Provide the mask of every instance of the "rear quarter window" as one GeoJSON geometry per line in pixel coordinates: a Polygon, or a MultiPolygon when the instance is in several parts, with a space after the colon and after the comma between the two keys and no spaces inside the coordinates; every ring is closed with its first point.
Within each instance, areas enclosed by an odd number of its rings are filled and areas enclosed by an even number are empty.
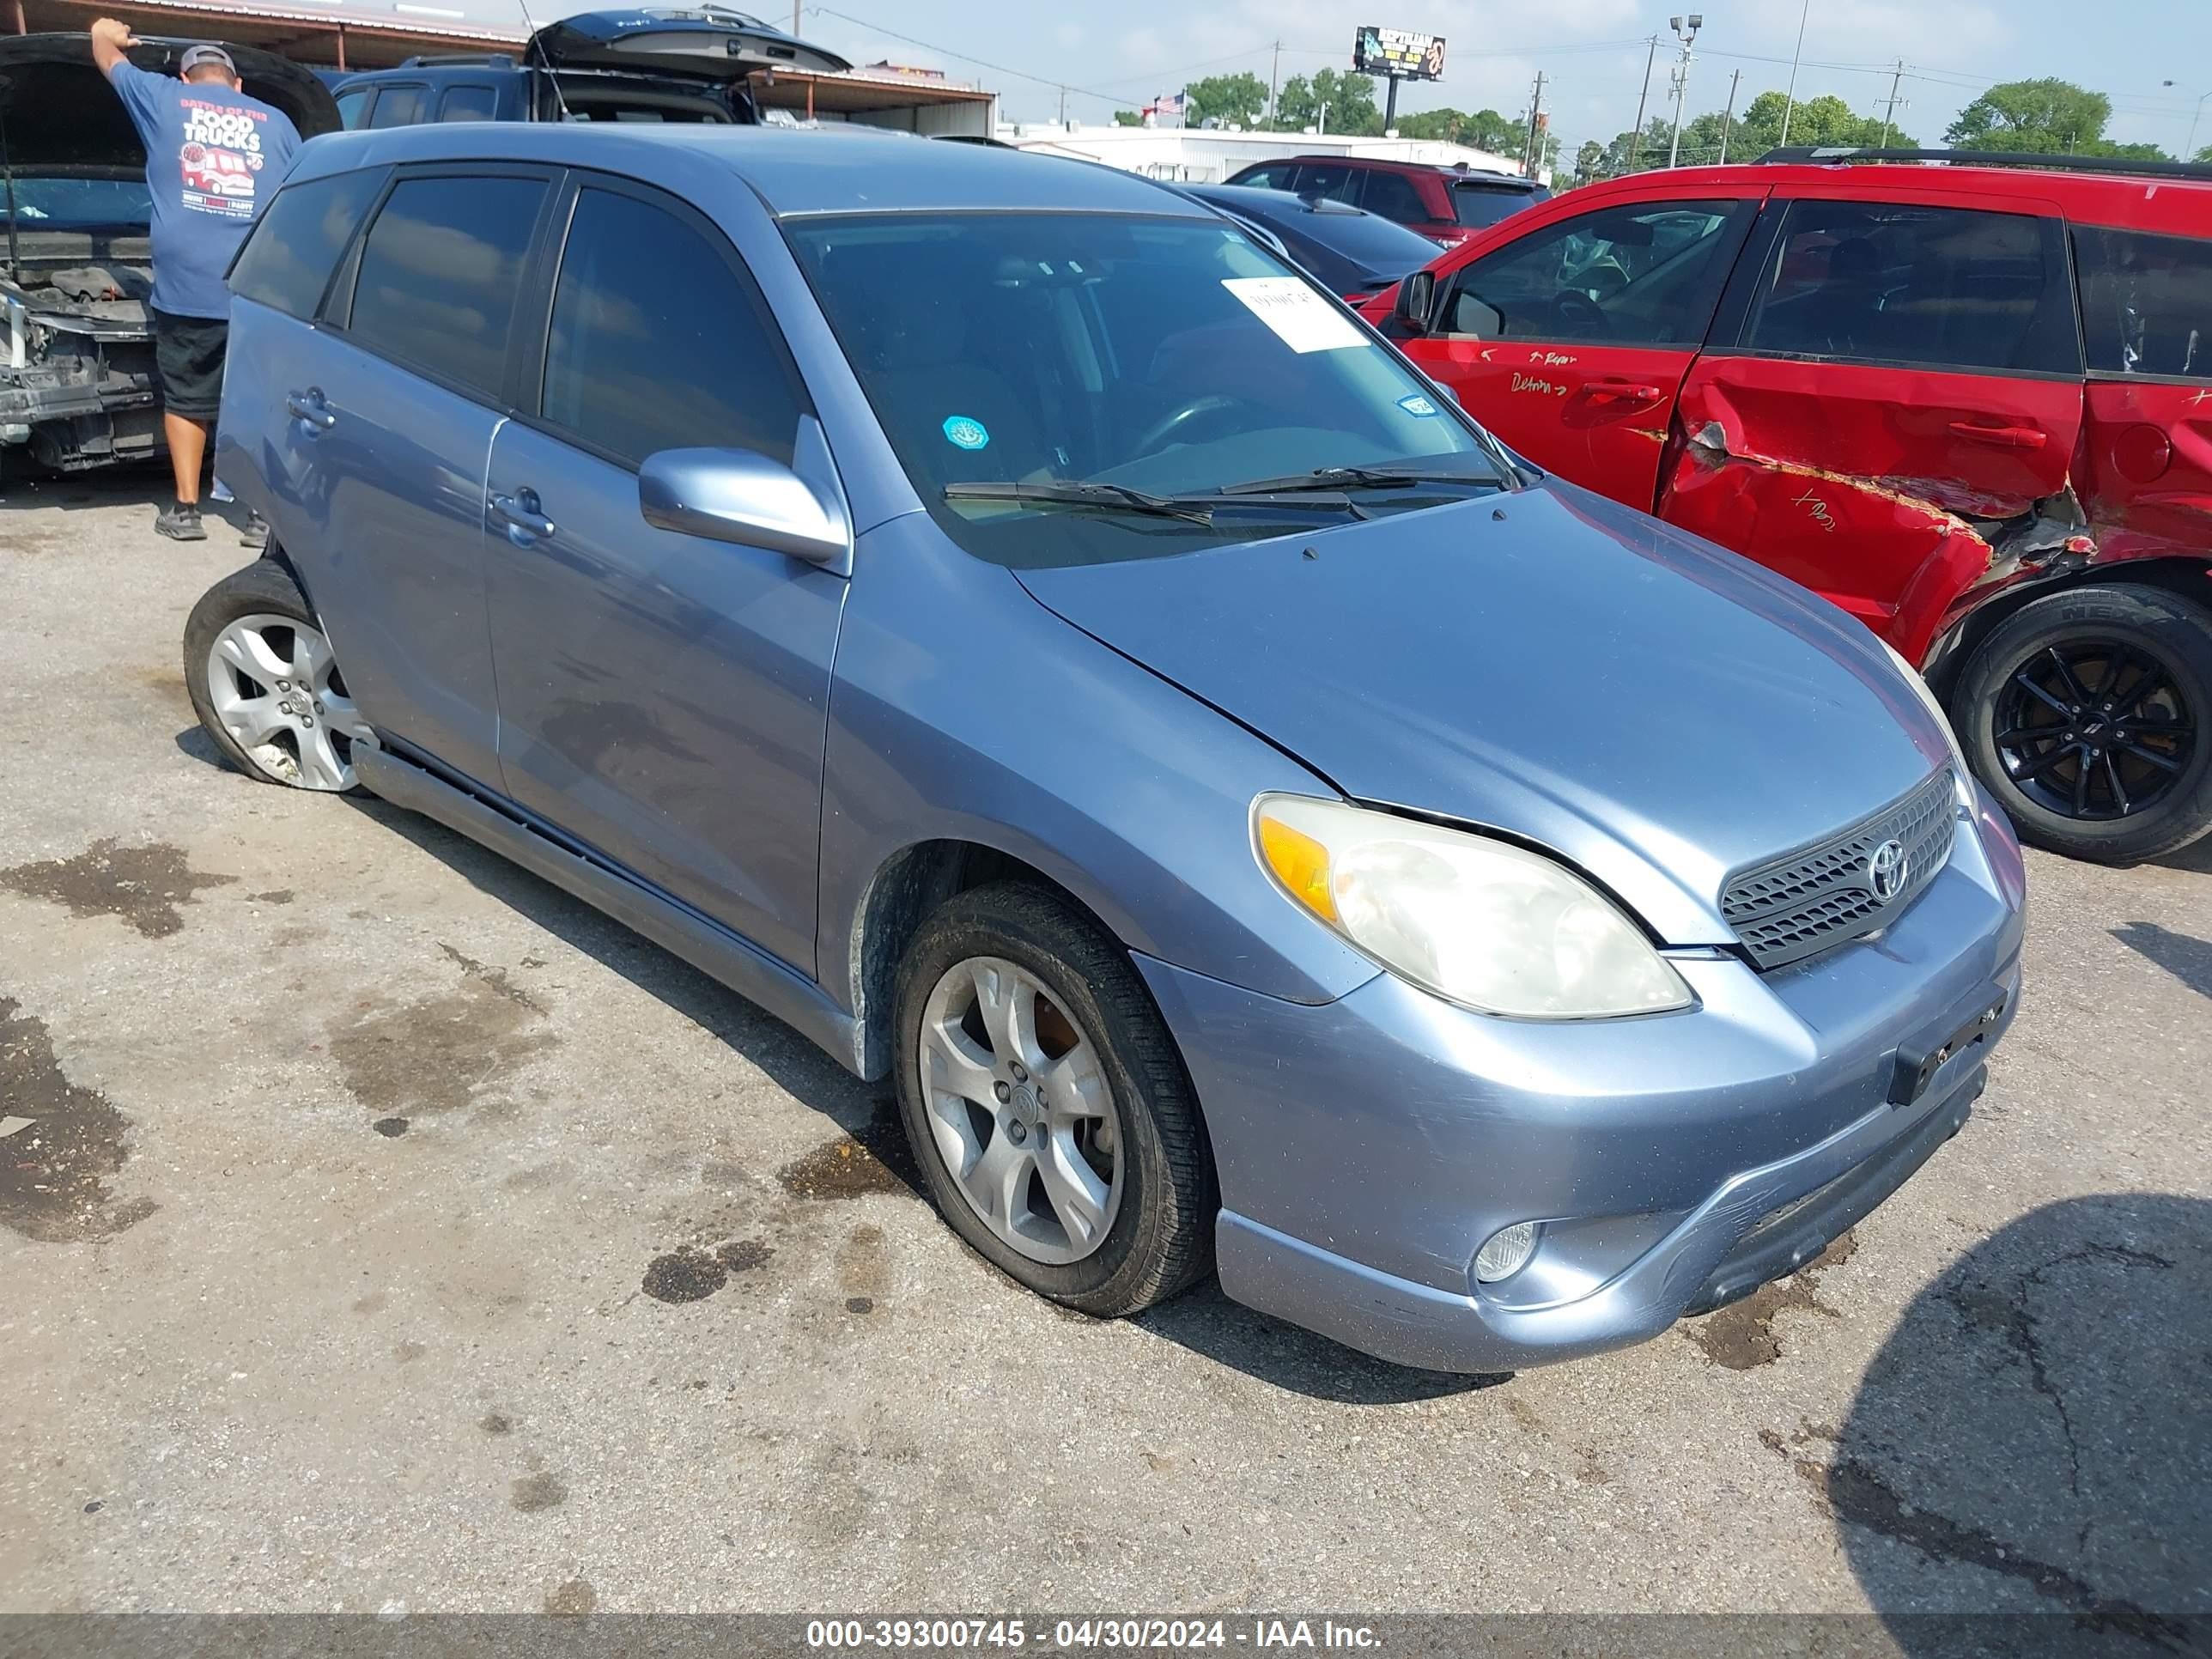
{"type": "Polygon", "coordinates": [[[438,115],[440,122],[488,120],[495,118],[497,94],[495,87],[480,83],[462,83],[447,88],[442,94],[438,115]]]}
{"type": "Polygon", "coordinates": [[[286,185],[276,196],[240,252],[229,276],[233,294],[307,320],[314,318],[337,265],[381,186],[386,169],[374,168],[322,177],[286,185]]]}
{"type": "Polygon", "coordinates": [[[2093,373],[2212,380],[2212,240],[2078,226],[2072,232],[2088,369],[2093,373]]]}
{"type": "Polygon", "coordinates": [[[423,107],[426,88],[420,84],[386,86],[380,88],[368,119],[370,128],[381,129],[416,124],[423,119],[423,107]]]}

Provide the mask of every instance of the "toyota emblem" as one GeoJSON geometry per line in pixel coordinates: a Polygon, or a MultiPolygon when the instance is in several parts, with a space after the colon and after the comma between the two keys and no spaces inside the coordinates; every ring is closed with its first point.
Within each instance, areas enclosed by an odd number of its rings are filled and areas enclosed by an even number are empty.
{"type": "Polygon", "coordinates": [[[1906,851],[1901,841],[1893,838],[1881,844],[1870,856],[1867,868],[1869,887],[1878,902],[1886,903],[1893,900],[1906,884],[1910,866],[1906,851]]]}

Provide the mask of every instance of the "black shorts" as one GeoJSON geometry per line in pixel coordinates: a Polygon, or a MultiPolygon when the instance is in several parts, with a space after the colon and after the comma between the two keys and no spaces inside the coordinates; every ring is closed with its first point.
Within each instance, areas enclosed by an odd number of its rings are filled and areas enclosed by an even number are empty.
{"type": "Polygon", "coordinates": [[[191,318],[152,310],[157,366],[166,410],[199,421],[213,421],[218,414],[228,338],[228,319],[191,318]]]}

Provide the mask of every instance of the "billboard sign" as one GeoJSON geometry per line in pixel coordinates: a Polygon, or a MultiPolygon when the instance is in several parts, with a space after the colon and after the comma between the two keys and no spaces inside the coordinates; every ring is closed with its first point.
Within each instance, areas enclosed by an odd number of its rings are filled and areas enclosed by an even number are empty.
{"type": "Polygon", "coordinates": [[[1444,69],[1446,42],[1443,36],[1362,25],[1356,33],[1352,66],[1356,72],[1400,78],[1440,80],[1444,69]]]}

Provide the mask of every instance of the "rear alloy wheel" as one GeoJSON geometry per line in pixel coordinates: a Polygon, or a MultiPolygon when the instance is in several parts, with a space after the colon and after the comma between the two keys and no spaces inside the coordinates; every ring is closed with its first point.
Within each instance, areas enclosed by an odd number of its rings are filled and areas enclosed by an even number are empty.
{"type": "Polygon", "coordinates": [[[1991,631],[1961,670],[1952,712],[1970,763],[2029,842],[2066,855],[2111,863],[2130,862],[2173,851],[2212,830],[2212,615],[2155,588],[2096,586],[2067,590],[2027,605],[1991,631]]]}
{"type": "Polygon", "coordinates": [[[216,584],[194,608],[185,631],[185,668],[188,689],[203,726],[234,765],[252,778],[307,790],[337,793],[357,787],[352,755],[356,744],[375,741],[347,693],[333,651],[288,572],[273,561],[263,560],[216,584]]]}
{"type": "Polygon", "coordinates": [[[1047,1297],[1103,1318],[1131,1314],[1174,1295],[1207,1268],[1216,1204],[1209,1152],[1182,1060],[1125,951],[1054,893],[1011,881],[960,893],[924,922],[900,967],[896,993],[896,1082],[907,1134],[941,1213],[968,1243],[1014,1279],[1047,1297]]]}

